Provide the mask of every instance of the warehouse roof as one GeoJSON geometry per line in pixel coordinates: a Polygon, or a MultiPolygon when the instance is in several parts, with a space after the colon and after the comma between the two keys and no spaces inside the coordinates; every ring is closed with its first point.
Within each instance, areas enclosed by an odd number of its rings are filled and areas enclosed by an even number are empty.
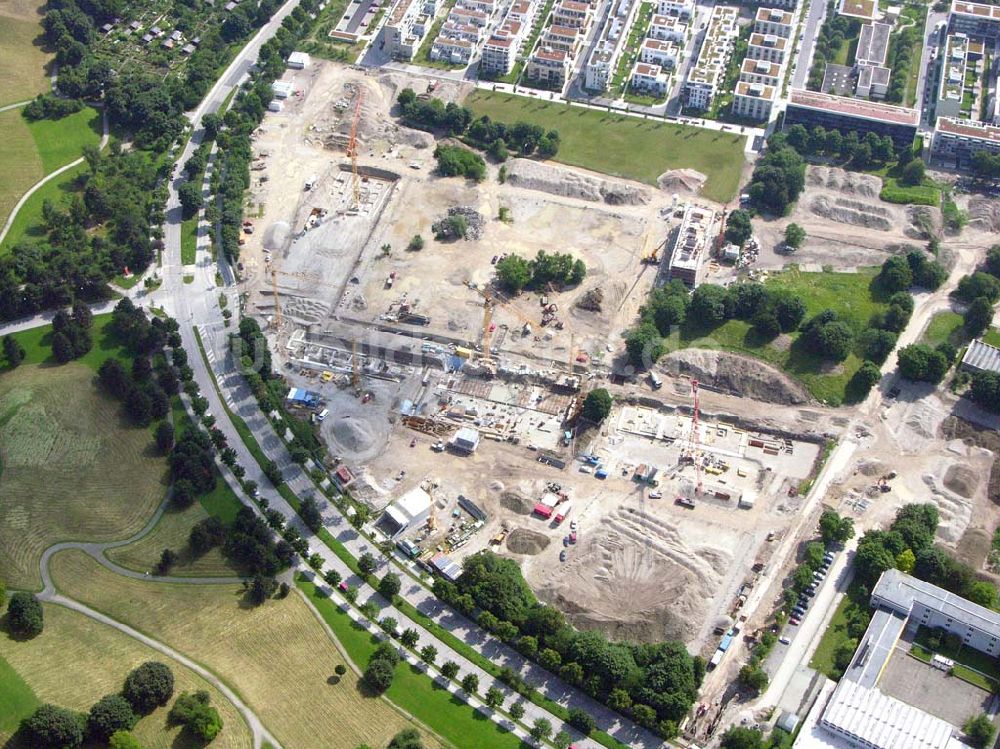
{"type": "MultiPolygon", "coordinates": [[[[996,637],[1000,638],[1000,614],[956,595],[936,586],[896,570],[892,569],[883,573],[872,592],[873,602],[909,614],[914,604],[919,603],[950,618],[996,637]]],[[[1000,358],[1000,350],[982,343],[994,351],[1000,358]]],[[[994,360],[994,364],[1000,367],[1000,363],[994,360]]]]}
{"type": "Polygon", "coordinates": [[[844,676],[848,680],[856,682],[866,688],[875,687],[882,670],[892,653],[893,649],[905,626],[908,615],[881,606],[873,614],[863,640],[844,676]]]}

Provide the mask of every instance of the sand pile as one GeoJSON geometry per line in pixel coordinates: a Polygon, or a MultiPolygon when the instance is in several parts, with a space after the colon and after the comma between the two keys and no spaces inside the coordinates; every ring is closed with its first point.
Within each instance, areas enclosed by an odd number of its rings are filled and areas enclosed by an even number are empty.
{"type": "Polygon", "coordinates": [[[534,555],[538,554],[545,550],[550,543],[550,539],[545,535],[539,532],[521,528],[515,528],[510,534],[507,539],[507,547],[510,552],[515,554],[534,555]]]}
{"type": "Polygon", "coordinates": [[[660,361],[664,369],[673,374],[686,374],[708,385],[734,394],[768,402],[784,404],[798,404],[811,402],[812,398],[804,387],[773,367],[754,359],[724,352],[705,349],[685,349],[669,355],[660,361]]]}
{"type": "Polygon", "coordinates": [[[881,461],[875,460],[866,460],[860,462],[858,465],[858,470],[864,475],[868,477],[874,477],[883,475],[886,473],[885,466],[881,461]]]}
{"type": "Polygon", "coordinates": [[[264,234],[263,243],[264,248],[268,250],[279,250],[283,249],[287,242],[290,235],[290,227],[288,223],[283,221],[278,221],[267,228],[264,234]]]}
{"type": "Polygon", "coordinates": [[[925,240],[940,233],[941,227],[941,219],[940,210],[932,207],[915,205],[906,207],[905,214],[908,223],[904,230],[907,236],[917,239],[925,240]]]}
{"type": "Polygon", "coordinates": [[[332,438],[341,449],[354,453],[366,452],[374,446],[375,436],[373,431],[368,423],[361,419],[349,417],[343,417],[335,420],[332,429],[332,438]]]}
{"type": "Polygon", "coordinates": [[[507,181],[516,186],[562,196],[594,202],[604,202],[611,205],[638,205],[650,203],[651,198],[650,189],[633,185],[622,181],[606,179],[577,172],[561,167],[525,159],[516,158],[507,162],[507,181]]]}
{"type": "Polygon", "coordinates": [[[841,192],[866,198],[876,198],[882,190],[882,180],[872,175],[846,171],[842,169],[818,166],[808,166],[806,174],[806,182],[808,186],[841,192]]]}
{"type": "Polygon", "coordinates": [[[886,211],[876,206],[863,203],[856,201],[838,198],[832,201],[824,195],[818,195],[813,198],[809,205],[809,209],[816,215],[837,222],[883,231],[890,231],[892,227],[890,220],[886,217],[886,211]]]}
{"type": "Polygon", "coordinates": [[[661,190],[668,192],[682,192],[696,194],[700,192],[707,179],[705,175],[693,169],[679,169],[665,172],[657,178],[657,184],[661,190]]]}
{"type": "Polygon", "coordinates": [[[950,466],[945,474],[943,483],[946,488],[959,495],[966,498],[971,498],[975,493],[979,485],[979,479],[977,475],[969,466],[959,463],[955,463],[950,466]]]}
{"type": "Polygon", "coordinates": [[[522,515],[529,515],[533,510],[533,503],[527,498],[513,491],[505,491],[500,496],[500,504],[503,508],[522,515]]]}
{"type": "Polygon", "coordinates": [[[1000,231],[1000,204],[996,200],[980,196],[973,196],[969,198],[968,207],[970,218],[970,225],[977,229],[995,233],[1000,231]]]}

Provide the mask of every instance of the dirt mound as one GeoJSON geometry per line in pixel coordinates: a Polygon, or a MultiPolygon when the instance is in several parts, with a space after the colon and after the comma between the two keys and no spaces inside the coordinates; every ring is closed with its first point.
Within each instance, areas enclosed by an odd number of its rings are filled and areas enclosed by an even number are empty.
{"type": "Polygon", "coordinates": [[[707,179],[705,175],[695,170],[689,169],[668,170],[657,178],[657,184],[661,190],[669,192],[684,192],[698,195],[707,179]]]}
{"type": "Polygon", "coordinates": [[[375,436],[370,426],[364,420],[348,417],[344,417],[336,420],[333,425],[332,436],[335,441],[343,449],[353,453],[366,452],[374,445],[375,436]]]}
{"type": "Polygon", "coordinates": [[[941,233],[941,219],[940,210],[926,206],[907,206],[905,213],[908,224],[904,229],[906,235],[915,239],[927,240],[941,233]]]}
{"type": "Polygon", "coordinates": [[[866,460],[858,463],[858,470],[864,475],[868,477],[873,477],[883,475],[885,472],[885,466],[881,461],[875,460],[866,460]]]}
{"type": "Polygon", "coordinates": [[[635,186],[625,182],[600,178],[579,173],[565,168],[523,159],[513,159],[507,162],[507,182],[520,187],[593,202],[604,202],[611,205],[644,205],[651,201],[651,193],[647,188],[635,186]]]}
{"type": "Polygon", "coordinates": [[[968,209],[970,217],[970,225],[974,228],[990,232],[1000,232],[1000,203],[992,199],[981,196],[971,196],[968,202],[968,209]]]}
{"type": "Polygon", "coordinates": [[[576,303],[576,307],[585,311],[602,312],[602,305],[604,298],[604,291],[600,286],[587,290],[576,303]]]}
{"type": "Polygon", "coordinates": [[[797,404],[810,403],[812,399],[805,387],[783,374],[775,368],[754,359],[724,352],[701,349],[686,349],[670,354],[661,361],[665,370],[673,374],[686,374],[711,387],[758,400],[782,404],[797,404]]]}
{"type": "Polygon", "coordinates": [[[533,503],[527,498],[515,492],[507,491],[500,494],[500,503],[501,507],[521,515],[529,515],[533,510],[533,503]]]}
{"type": "Polygon", "coordinates": [[[809,209],[816,215],[833,221],[887,232],[891,230],[892,225],[884,209],[874,205],[857,201],[840,198],[832,200],[826,196],[818,195],[813,198],[809,205],[809,209]]]}
{"type": "Polygon", "coordinates": [[[881,191],[882,181],[878,177],[836,168],[817,166],[808,166],[806,174],[806,182],[809,186],[836,191],[865,198],[877,198],[881,191]]]}
{"type": "Polygon", "coordinates": [[[290,227],[288,223],[283,221],[278,221],[267,228],[264,235],[263,244],[264,248],[268,250],[282,250],[285,246],[290,235],[290,227]]]}
{"type": "Polygon", "coordinates": [[[522,528],[516,528],[510,534],[507,539],[507,547],[510,552],[515,554],[534,555],[538,554],[545,550],[550,543],[550,539],[542,533],[522,528]]]}
{"type": "Polygon", "coordinates": [[[970,498],[974,495],[979,484],[979,478],[972,469],[967,466],[958,463],[950,465],[945,475],[943,482],[945,487],[951,491],[965,498],[970,498]]]}

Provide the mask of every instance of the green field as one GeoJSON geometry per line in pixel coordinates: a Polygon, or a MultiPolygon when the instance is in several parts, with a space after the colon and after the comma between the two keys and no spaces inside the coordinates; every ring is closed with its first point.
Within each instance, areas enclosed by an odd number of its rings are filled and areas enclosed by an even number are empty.
{"type": "Polygon", "coordinates": [[[4,145],[4,168],[0,174],[0,227],[5,223],[14,206],[24,193],[44,175],[42,162],[30,133],[19,108],[0,113],[0,127],[5,132],[4,145]]]}
{"type": "MultiPolygon", "coordinates": [[[[242,605],[243,590],[241,585],[158,584],[118,577],[81,552],[71,551],[55,555],[51,564],[53,579],[59,591],[170,645],[218,675],[243,698],[286,749],[355,749],[360,743],[382,748],[396,732],[411,723],[385,701],[365,694],[352,670],[339,680],[333,678],[335,666],[346,661],[303,600],[295,593],[255,608],[242,605]]],[[[439,745],[427,735],[423,740],[428,749],[439,745]]]]}
{"type": "MultiPolygon", "coordinates": [[[[207,689],[223,720],[223,730],[211,745],[215,749],[251,749],[252,739],[246,723],[228,700],[199,676],[182,665],[120,632],[61,606],[44,604],[45,627],[42,634],[30,640],[20,641],[0,635],[0,744],[7,749],[32,749],[17,741],[7,741],[22,718],[30,714],[38,702],[49,702],[84,712],[101,696],[119,691],[127,672],[146,660],[159,660],[171,666],[175,679],[175,695],[185,691],[207,689]]],[[[138,722],[133,732],[146,749],[195,749],[202,746],[178,726],[167,726],[166,715],[169,708],[160,708],[138,722]]]]}
{"type": "Polygon", "coordinates": [[[891,203],[925,205],[935,207],[940,206],[941,196],[941,190],[930,180],[926,180],[924,184],[914,186],[902,185],[896,177],[886,177],[883,182],[883,186],[879,196],[881,200],[891,203]]]}
{"type": "Polygon", "coordinates": [[[27,124],[43,164],[44,173],[47,174],[81,157],[84,147],[88,145],[98,146],[102,131],[101,114],[91,107],[84,107],[81,111],[56,120],[41,120],[27,124]]]}
{"type": "Polygon", "coordinates": [[[41,587],[37,565],[44,548],[63,540],[115,540],[139,531],[162,499],[167,481],[165,460],[154,452],[149,430],[132,426],[124,416],[120,403],[99,391],[92,380],[98,363],[120,351],[115,341],[103,331],[110,315],[94,319],[94,349],[78,361],[59,366],[49,361],[47,343],[50,327],[40,328],[18,335],[29,356],[19,368],[0,373],[0,498],[0,577],[13,586],[41,587]]]}
{"type": "Polygon", "coordinates": [[[852,583],[838,605],[810,661],[809,666],[835,680],[839,680],[841,675],[834,665],[834,653],[840,645],[849,639],[847,628],[847,614],[849,607],[853,605],[867,609],[868,601],[859,586],[852,583]]]}
{"type": "Polygon", "coordinates": [[[668,170],[684,168],[694,169],[706,175],[707,179],[702,191],[706,198],[725,203],[734,197],[745,162],[744,153],[745,137],[732,133],[712,131],[651,119],[621,115],[562,104],[550,103],[522,96],[477,90],[464,102],[477,115],[489,115],[492,119],[505,122],[525,121],[559,131],[561,144],[555,161],[655,185],[659,176],[668,170]]]}
{"type": "Polygon", "coordinates": [[[996,328],[990,327],[980,338],[987,344],[997,347],[1000,347],[1000,331],[996,328]]]}
{"type": "MultiPolygon", "coordinates": [[[[854,353],[837,366],[830,367],[798,344],[799,333],[793,333],[774,342],[762,342],[747,321],[729,320],[715,328],[707,328],[690,319],[666,339],[669,351],[692,347],[720,349],[750,355],[774,365],[801,382],[821,402],[838,405],[844,401],[847,383],[862,363],[854,353]]],[[[804,300],[807,309],[805,319],[830,308],[858,331],[864,330],[873,315],[886,307],[874,297],[870,286],[878,268],[865,268],[856,273],[807,273],[793,268],[768,278],[764,285],[774,289],[786,289],[804,300]]]]}
{"type": "Polygon", "coordinates": [[[929,663],[935,653],[954,660],[956,664],[952,669],[951,674],[988,692],[994,692],[1000,684],[1000,672],[995,659],[972,648],[962,646],[952,647],[943,641],[938,648],[934,649],[929,642],[931,633],[929,628],[922,626],[916,632],[910,654],[922,661],[929,663]]]}
{"type": "Polygon", "coordinates": [[[181,260],[183,265],[193,265],[196,261],[198,221],[198,215],[182,221],[181,234],[181,260]]]}
{"type": "Polygon", "coordinates": [[[50,84],[48,67],[52,58],[36,41],[43,31],[41,24],[43,10],[46,4],[43,0],[5,0],[0,6],[0,70],[4,71],[0,79],[0,106],[26,100],[49,90],[50,84]]]}
{"type": "Polygon", "coordinates": [[[933,347],[946,342],[958,347],[967,342],[963,329],[963,318],[960,314],[948,311],[943,311],[935,314],[931,319],[921,338],[921,342],[933,347]]]}
{"type": "MultiPolygon", "coordinates": [[[[19,242],[25,239],[38,239],[43,235],[40,227],[43,203],[47,200],[60,207],[67,197],[80,191],[79,180],[88,168],[85,162],[64,172],[54,179],[46,183],[31,195],[17,214],[8,233],[0,246],[0,256],[4,255],[19,242]]],[[[23,189],[14,200],[21,196],[23,189]]]]}

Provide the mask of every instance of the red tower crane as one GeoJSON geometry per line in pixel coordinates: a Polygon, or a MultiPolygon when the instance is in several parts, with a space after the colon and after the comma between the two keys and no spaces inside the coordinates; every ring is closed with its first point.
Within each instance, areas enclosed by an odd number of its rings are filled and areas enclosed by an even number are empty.
{"type": "Polygon", "coordinates": [[[697,380],[693,379],[691,381],[693,400],[691,447],[696,470],[696,493],[699,497],[703,492],[702,465],[700,446],[700,417],[699,384],[697,380]]]}

